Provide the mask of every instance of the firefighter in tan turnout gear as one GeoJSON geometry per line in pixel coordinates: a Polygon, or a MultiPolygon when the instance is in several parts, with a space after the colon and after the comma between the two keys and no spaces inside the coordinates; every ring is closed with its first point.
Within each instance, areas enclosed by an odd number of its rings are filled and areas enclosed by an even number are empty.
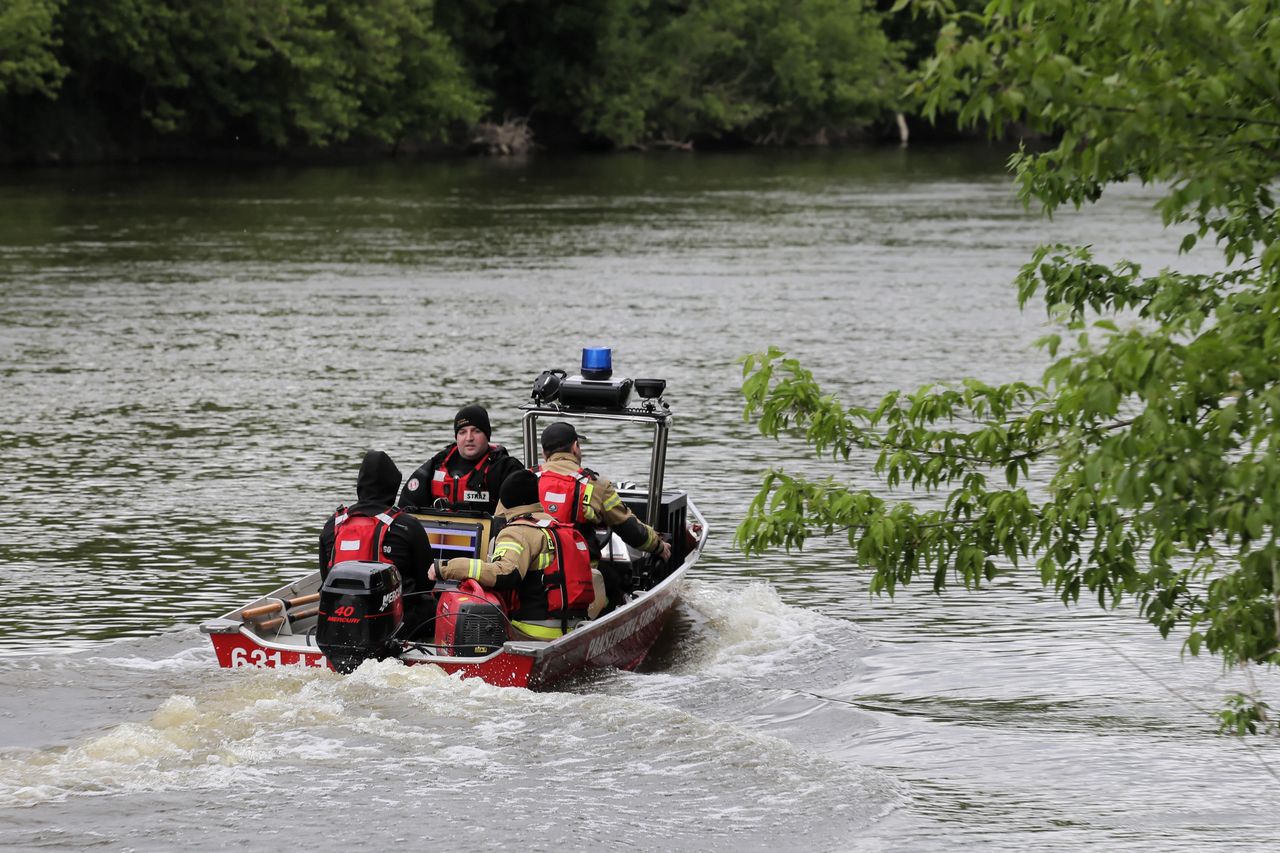
{"type": "MultiPolygon", "coordinates": [[[[606,478],[582,466],[581,437],[571,423],[555,422],[546,427],[540,439],[545,460],[538,470],[540,500],[547,514],[561,521],[579,526],[594,548],[593,526],[603,525],[616,532],[627,545],[652,554],[664,561],[670,559],[672,546],[651,527],[639,520],[622,501],[613,484],[606,478]]],[[[623,582],[606,563],[608,568],[603,577],[610,603],[615,606],[625,602],[623,582]]],[[[597,560],[600,554],[592,553],[593,560],[597,560]]]]}
{"type": "Polygon", "coordinates": [[[622,501],[611,481],[594,471],[582,467],[581,439],[573,425],[565,422],[557,422],[549,425],[542,434],[541,442],[545,460],[539,470],[539,496],[547,514],[569,523],[609,526],[630,546],[656,555],[665,560],[670,558],[671,546],[650,526],[640,521],[622,501]],[[577,486],[577,500],[574,500],[574,486],[577,486]]]}
{"type": "Polygon", "coordinates": [[[532,472],[522,469],[509,476],[500,489],[500,512],[508,521],[496,537],[491,560],[453,558],[440,567],[439,575],[446,580],[472,579],[501,596],[507,604],[512,631],[531,639],[554,639],[578,621],[598,615],[607,602],[603,579],[591,566],[586,542],[573,526],[556,521],[545,512],[538,499],[538,480],[532,472]]]}

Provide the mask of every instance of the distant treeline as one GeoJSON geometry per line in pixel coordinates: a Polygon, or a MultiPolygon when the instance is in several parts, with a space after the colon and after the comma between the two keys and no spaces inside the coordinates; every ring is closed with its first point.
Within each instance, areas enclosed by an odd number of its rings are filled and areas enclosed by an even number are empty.
{"type": "Polygon", "coordinates": [[[929,25],[891,17],[871,0],[225,0],[4,0],[0,5],[0,147],[7,159],[96,159],[207,151],[269,152],[355,148],[524,144],[531,134],[541,143],[618,147],[706,144],[788,144],[891,129],[909,65],[932,34],[910,30],[929,25]]]}

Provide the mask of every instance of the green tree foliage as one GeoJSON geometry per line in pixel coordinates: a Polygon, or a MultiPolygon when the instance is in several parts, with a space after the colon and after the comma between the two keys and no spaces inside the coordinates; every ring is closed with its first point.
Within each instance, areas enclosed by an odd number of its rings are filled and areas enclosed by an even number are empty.
{"type": "Polygon", "coordinates": [[[691,4],[687,12],[657,28],[646,41],[639,68],[616,67],[588,92],[587,115],[598,118],[594,130],[619,140],[656,135],[684,138],[700,133],[715,136],[733,134],[784,141],[825,128],[840,130],[869,122],[893,107],[899,82],[898,48],[885,37],[882,18],[860,0],[721,0],[691,4]],[[617,101],[635,104],[629,121],[618,122],[609,110],[617,101]]]}
{"type": "Polygon", "coordinates": [[[520,4],[499,15],[512,48],[512,68],[529,81],[527,110],[566,115],[578,130],[623,146],[656,140],[730,136],[783,142],[824,128],[842,130],[870,123],[893,106],[902,80],[898,47],[885,36],[882,16],[860,0],[700,0],[684,4],[661,4],[640,0],[609,0],[603,3],[554,2],[520,4]]]}
{"type": "Polygon", "coordinates": [[[864,0],[480,0],[377,0],[346,4],[312,0],[227,0],[217,3],[152,0],[70,3],[60,0],[11,0],[0,12],[0,114],[10,128],[32,119],[30,95],[56,98],[60,113],[43,124],[57,126],[62,118],[92,114],[117,138],[140,140],[157,137],[283,147],[300,143],[319,147],[352,138],[392,141],[407,137],[438,137],[481,118],[529,117],[561,138],[575,135],[622,146],[693,137],[778,142],[865,126],[895,106],[902,85],[901,48],[884,33],[887,17],[864,0]]]}
{"type": "MultiPolygon", "coordinates": [[[[116,0],[110,3],[72,3],[63,8],[57,22],[63,35],[59,61],[70,72],[62,98],[105,111],[119,127],[131,126],[198,139],[245,138],[246,142],[280,146],[293,143],[323,145],[356,136],[394,142],[406,135],[442,136],[454,122],[471,123],[481,115],[485,104],[446,37],[432,26],[433,0],[379,0],[358,4],[333,4],[315,0],[227,0],[217,3],[190,3],[179,0],[116,0]]],[[[0,40],[13,34],[0,18],[0,40]]],[[[55,95],[52,85],[42,91],[55,95]]]]}
{"type": "Polygon", "coordinates": [[[7,0],[0,8],[0,98],[9,93],[21,94],[36,93],[52,95],[68,69],[59,61],[56,51],[59,43],[54,31],[61,0],[7,0]]]}
{"type": "Polygon", "coordinates": [[[237,0],[216,4],[189,4],[171,0],[131,0],[87,8],[68,24],[86,68],[109,67],[117,72],[112,91],[124,92],[144,105],[146,118],[161,130],[181,130],[217,135],[227,128],[244,129],[262,141],[278,146],[297,141],[320,145],[356,134],[391,142],[407,132],[437,133],[454,121],[472,122],[480,113],[481,102],[444,37],[430,27],[432,0],[383,0],[359,4],[329,4],[313,0],[237,0]]]}
{"type": "MultiPolygon", "coordinates": [[[[929,116],[955,109],[964,122],[1000,129],[1012,122],[1057,136],[1058,144],[1044,153],[1021,152],[1012,159],[1022,196],[1047,210],[1097,201],[1108,184],[1135,179],[1163,189],[1158,207],[1166,224],[1184,232],[1183,250],[1208,241],[1223,255],[1220,273],[1144,272],[1134,263],[1099,264],[1088,247],[1040,248],[1016,277],[1021,303],[1039,296],[1062,329],[1041,342],[1052,360],[1040,384],[974,382],[889,395],[874,405],[846,407],[821,391],[805,367],[774,349],[745,359],[746,410],[767,436],[798,429],[817,453],[844,459],[868,451],[885,482],[937,493],[936,507],[887,501],[869,492],[771,470],[738,533],[749,552],[775,546],[800,547],[810,534],[844,532],[860,563],[872,569],[871,590],[889,593],[923,575],[938,591],[954,583],[977,588],[1007,565],[1030,565],[1070,603],[1086,592],[1105,607],[1132,600],[1164,636],[1179,628],[1190,654],[1209,651],[1228,664],[1280,664],[1280,234],[1273,194],[1280,158],[1280,3],[1266,2],[995,0],[981,14],[955,13],[913,88],[929,116]],[[1053,471],[1043,498],[1024,486],[1037,462],[1053,471]]],[[[1230,730],[1257,730],[1266,706],[1246,701],[1223,716],[1230,730]]]]}

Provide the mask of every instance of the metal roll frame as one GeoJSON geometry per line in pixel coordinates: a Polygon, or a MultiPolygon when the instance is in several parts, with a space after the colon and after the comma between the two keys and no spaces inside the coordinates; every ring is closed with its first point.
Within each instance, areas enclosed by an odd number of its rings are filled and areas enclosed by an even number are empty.
{"type": "Polygon", "coordinates": [[[522,429],[526,468],[535,469],[539,463],[537,420],[541,417],[637,423],[651,423],[654,429],[651,456],[647,508],[647,522],[656,527],[664,481],[669,422],[672,413],[668,410],[627,409],[615,410],[580,409],[547,405],[528,404],[523,406],[522,429]]]}

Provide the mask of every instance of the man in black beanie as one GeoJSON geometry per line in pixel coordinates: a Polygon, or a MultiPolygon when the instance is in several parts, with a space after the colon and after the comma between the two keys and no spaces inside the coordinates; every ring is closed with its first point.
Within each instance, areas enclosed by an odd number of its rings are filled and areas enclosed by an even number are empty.
{"type": "Polygon", "coordinates": [[[523,470],[523,466],[500,445],[490,443],[491,427],[487,410],[476,402],[459,409],[453,420],[455,442],[445,447],[412,474],[400,495],[400,506],[406,508],[426,508],[436,506],[454,509],[464,509],[493,514],[499,499],[498,488],[514,471],[523,470]]]}

